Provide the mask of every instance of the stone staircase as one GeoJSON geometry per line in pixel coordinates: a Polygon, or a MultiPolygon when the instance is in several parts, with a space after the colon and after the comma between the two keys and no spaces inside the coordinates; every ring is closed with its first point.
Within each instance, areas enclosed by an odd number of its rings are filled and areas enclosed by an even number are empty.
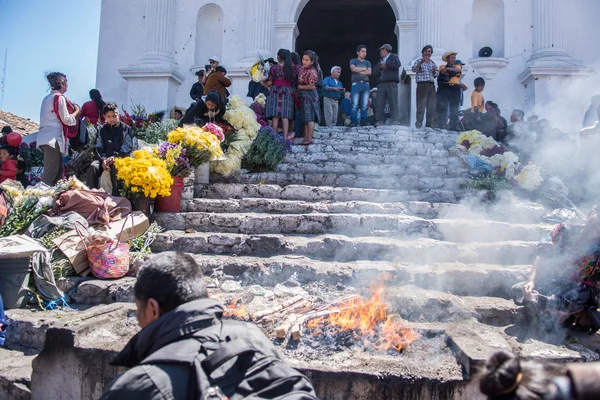
{"type": "Polygon", "coordinates": [[[271,287],[291,279],[303,286],[320,284],[365,288],[384,273],[388,273],[386,286],[392,308],[408,320],[433,322],[454,321],[465,318],[507,325],[516,322],[518,308],[509,299],[510,286],[526,278],[535,254],[537,241],[553,227],[540,222],[545,208],[535,204],[517,202],[489,208],[466,200],[469,193],[460,187],[471,178],[461,159],[450,154],[456,140],[456,133],[428,129],[416,131],[401,127],[350,129],[322,129],[315,133],[314,145],[306,147],[295,145],[275,172],[241,173],[230,179],[195,187],[196,199],[184,202],[181,214],[157,214],[156,221],[167,230],[159,236],[153,246],[154,251],[178,250],[194,253],[207,272],[243,282],[271,287]]]}
{"type": "MultiPolygon", "coordinates": [[[[426,129],[415,131],[404,127],[348,128],[321,129],[315,133],[314,145],[306,147],[295,145],[275,172],[241,173],[230,179],[217,178],[209,185],[196,184],[194,200],[183,201],[182,212],[156,214],[156,221],[167,230],[159,235],[153,246],[155,252],[174,250],[192,253],[203,268],[210,288],[224,301],[251,289],[260,292],[248,307],[250,312],[254,303],[265,308],[266,292],[301,291],[325,300],[344,292],[359,291],[366,295],[372,282],[384,279],[389,310],[400,315],[414,328],[447,332],[449,344],[459,355],[462,370],[468,378],[470,367],[482,362],[493,349],[506,348],[525,356],[561,360],[589,360],[598,358],[585,334],[571,343],[563,341],[552,344],[529,335],[523,341],[525,316],[509,297],[510,286],[527,278],[538,240],[554,227],[540,222],[546,211],[542,206],[513,199],[496,204],[482,204],[473,193],[461,187],[471,178],[462,161],[450,153],[456,139],[456,133],[426,129]]],[[[134,278],[106,281],[76,277],[59,281],[65,291],[79,285],[73,296],[76,303],[91,305],[133,301],[134,278]]],[[[47,328],[68,326],[70,319],[85,320],[71,313],[56,317],[41,313],[33,316],[16,311],[12,337],[22,336],[21,345],[38,351],[43,347],[47,328]]],[[[89,325],[125,323],[127,333],[136,327],[131,311],[126,323],[95,306],[84,312],[94,316],[89,325]]],[[[290,357],[291,364],[313,371],[323,370],[290,357]]],[[[116,350],[128,335],[108,340],[116,350]]],[[[478,398],[466,393],[441,398],[478,398]]],[[[361,365],[347,367],[360,374],[361,365]]],[[[417,379],[435,379],[424,374],[417,379]]],[[[110,370],[103,379],[112,379],[110,370]]],[[[106,329],[118,333],[124,329],[106,329]]]]}

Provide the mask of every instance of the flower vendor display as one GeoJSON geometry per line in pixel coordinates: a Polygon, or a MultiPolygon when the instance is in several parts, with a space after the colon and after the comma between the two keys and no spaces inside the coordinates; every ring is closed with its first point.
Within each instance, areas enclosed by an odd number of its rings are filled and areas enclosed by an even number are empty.
{"type": "Polygon", "coordinates": [[[496,175],[503,177],[508,181],[524,189],[531,191],[536,189],[543,181],[539,170],[536,165],[531,163],[526,165],[521,164],[517,155],[510,151],[505,147],[501,145],[492,138],[484,135],[478,131],[472,130],[460,134],[457,139],[457,148],[468,155],[463,157],[471,167],[486,172],[490,170],[496,175]],[[475,162],[475,157],[478,162],[475,162]]]}
{"type": "Polygon", "coordinates": [[[254,63],[250,69],[248,70],[248,74],[253,82],[259,83],[264,80],[268,78],[266,71],[265,65],[265,61],[261,56],[258,61],[254,63]]]}
{"type": "Polygon", "coordinates": [[[173,184],[171,187],[169,196],[157,196],[155,206],[155,211],[162,212],[180,212],[181,199],[183,188],[183,179],[188,176],[193,172],[193,168],[186,154],[186,149],[180,144],[165,142],[158,147],[153,149],[154,154],[161,159],[165,161],[166,167],[173,180],[173,184]]]}
{"type": "Polygon", "coordinates": [[[73,189],[89,189],[76,178],[72,177],[68,179],[59,181],[54,187],[49,187],[43,184],[40,184],[23,189],[22,185],[19,182],[11,180],[4,181],[0,186],[8,207],[8,216],[0,230],[0,237],[21,234],[26,231],[34,220],[52,208],[56,199],[65,191],[73,189]]]}
{"type": "Polygon", "coordinates": [[[282,135],[275,133],[271,126],[262,127],[246,155],[244,156],[242,164],[244,168],[253,171],[261,171],[266,170],[275,171],[278,164],[282,161],[284,157],[291,149],[291,143],[285,140],[282,135]]]}
{"type": "Polygon", "coordinates": [[[117,170],[117,177],[122,183],[122,194],[127,197],[137,198],[142,197],[154,198],[159,195],[167,197],[170,193],[170,189],[173,181],[166,165],[165,161],[146,150],[138,150],[133,152],[131,157],[115,158],[115,166],[117,170]]]}
{"type": "Polygon", "coordinates": [[[254,112],[256,116],[258,122],[262,127],[269,126],[269,122],[267,121],[266,114],[266,99],[265,95],[261,93],[256,98],[254,102],[252,103],[251,108],[254,112]]]}
{"type": "Polygon", "coordinates": [[[230,143],[228,147],[225,160],[211,163],[211,171],[222,176],[230,176],[239,171],[241,168],[242,159],[249,150],[253,140],[255,139],[261,126],[257,121],[257,117],[253,110],[244,103],[240,97],[236,95],[231,98],[227,106],[227,110],[224,116],[225,120],[234,128],[236,135],[236,140],[230,143]]]}
{"type": "Polygon", "coordinates": [[[190,164],[195,168],[210,161],[221,160],[224,156],[221,147],[219,137],[209,131],[208,129],[215,131],[224,139],[224,135],[221,128],[213,124],[208,124],[211,125],[207,130],[194,125],[188,125],[175,129],[168,134],[168,143],[179,144],[186,150],[186,156],[189,160],[190,164]]]}
{"type": "Polygon", "coordinates": [[[162,121],[162,120],[167,111],[156,111],[153,113],[148,114],[144,106],[137,104],[139,105],[132,105],[132,112],[130,115],[124,108],[120,116],[120,120],[126,124],[132,127],[133,136],[137,138],[139,135],[143,135],[143,133],[151,124],[162,121]]]}
{"type": "Polygon", "coordinates": [[[179,121],[172,119],[168,119],[170,120],[154,122],[147,125],[145,129],[142,130],[137,133],[137,139],[144,142],[148,144],[158,144],[167,140],[167,134],[178,127],[179,121]]]}

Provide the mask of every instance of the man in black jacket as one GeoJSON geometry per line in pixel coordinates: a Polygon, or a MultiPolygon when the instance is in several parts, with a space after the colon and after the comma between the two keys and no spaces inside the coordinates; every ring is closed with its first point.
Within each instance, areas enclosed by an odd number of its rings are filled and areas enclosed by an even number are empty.
{"type": "Polygon", "coordinates": [[[313,388],[306,378],[283,362],[279,353],[257,325],[238,321],[221,321],[224,309],[217,301],[209,299],[201,268],[190,254],[177,252],[165,252],[154,255],[145,262],[138,274],[134,289],[134,299],[137,307],[136,316],[142,330],[131,339],[112,364],[131,368],[113,381],[100,400],[112,400],[207,399],[227,399],[234,395],[238,398],[265,390],[272,394],[296,393],[295,399],[316,399],[313,388]],[[275,391],[272,383],[280,382],[275,391]]]}
{"type": "Polygon", "coordinates": [[[377,80],[377,90],[378,94],[376,114],[376,126],[380,126],[385,124],[385,108],[387,103],[389,103],[392,124],[399,124],[398,95],[399,71],[401,64],[400,60],[397,54],[391,52],[393,47],[389,44],[385,44],[379,48],[381,58],[374,68],[373,73],[377,80]]]}
{"type": "Polygon", "coordinates": [[[113,102],[104,104],[103,113],[106,123],[102,126],[98,132],[94,152],[95,159],[88,168],[86,179],[89,189],[98,188],[99,178],[104,170],[110,170],[110,174],[112,185],[112,195],[118,196],[119,194],[116,175],[117,173],[114,163],[115,157],[125,157],[129,156],[133,149],[132,128],[120,121],[118,106],[113,102]]]}
{"type": "Polygon", "coordinates": [[[190,96],[194,102],[196,102],[200,101],[204,94],[203,95],[204,90],[204,86],[202,83],[205,74],[203,70],[198,70],[195,74],[197,77],[198,81],[193,84],[191,89],[190,92],[190,96]]]}

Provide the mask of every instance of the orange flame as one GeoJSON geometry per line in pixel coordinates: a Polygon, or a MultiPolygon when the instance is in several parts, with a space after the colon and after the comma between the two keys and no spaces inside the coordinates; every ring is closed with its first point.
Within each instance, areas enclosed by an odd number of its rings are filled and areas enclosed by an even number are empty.
{"type": "Polygon", "coordinates": [[[340,303],[338,307],[332,307],[328,316],[318,318],[308,321],[307,328],[314,330],[312,335],[317,336],[321,335],[325,324],[335,328],[334,334],[350,331],[354,332],[354,339],[362,339],[365,346],[373,348],[378,351],[384,351],[390,349],[401,351],[417,339],[419,335],[412,329],[403,327],[401,316],[387,314],[388,305],[380,299],[385,288],[382,282],[371,289],[372,296],[367,301],[359,297],[340,303]]]}
{"type": "Polygon", "coordinates": [[[225,307],[224,313],[224,317],[229,318],[233,317],[245,321],[249,320],[249,314],[246,308],[246,304],[241,304],[238,308],[238,304],[241,299],[236,299],[230,304],[225,307]]]}

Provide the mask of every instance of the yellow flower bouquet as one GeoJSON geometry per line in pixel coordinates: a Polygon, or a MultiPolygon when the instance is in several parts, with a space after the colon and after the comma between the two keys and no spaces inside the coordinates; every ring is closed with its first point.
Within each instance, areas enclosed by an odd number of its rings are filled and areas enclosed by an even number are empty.
{"type": "Polygon", "coordinates": [[[135,197],[145,197],[154,198],[158,196],[166,197],[170,195],[171,187],[173,184],[173,180],[164,161],[153,154],[145,150],[138,150],[133,152],[131,157],[115,158],[115,166],[117,170],[117,178],[123,183],[123,195],[131,194],[135,197]]]}
{"type": "Polygon", "coordinates": [[[194,168],[210,161],[223,160],[224,158],[219,139],[214,134],[195,125],[186,125],[168,133],[168,140],[170,143],[179,144],[186,150],[186,154],[189,159],[190,163],[194,168]]]}

